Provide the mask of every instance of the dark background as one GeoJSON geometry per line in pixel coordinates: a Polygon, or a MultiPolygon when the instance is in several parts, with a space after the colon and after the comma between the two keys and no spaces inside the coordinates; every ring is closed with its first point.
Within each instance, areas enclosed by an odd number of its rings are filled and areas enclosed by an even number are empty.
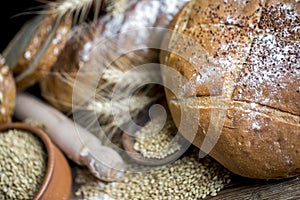
{"type": "Polygon", "coordinates": [[[3,52],[3,51],[9,42],[17,33],[25,22],[37,15],[32,13],[42,9],[41,5],[42,6],[45,6],[45,4],[37,1],[38,0],[24,0],[18,1],[14,0],[10,0],[8,1],[2,1],[3,4],[6,4],[0,7],[0,26],[1,24],[0,33],[0,53],[3,52]],[[25,14],[26,12],[31,11],[30,15],[29,13],[25,14]],[[23,13],[22,15],[17,15],[20,14],[23,13]]]}

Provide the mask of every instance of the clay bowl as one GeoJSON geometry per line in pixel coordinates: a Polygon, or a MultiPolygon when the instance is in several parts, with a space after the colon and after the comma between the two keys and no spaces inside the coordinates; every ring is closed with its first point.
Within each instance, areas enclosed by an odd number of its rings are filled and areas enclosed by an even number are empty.
{"type": "Polygon", "coordinates": [[[1,125],[0,128],[0,132],[4,132],[11,129],[23,130],[31,133],[39,137],[44,144],[48,156],[46,173],[43,181],[38,192],[37,193],[34,199],[37,200],[42,200],[57,199],[62,200],[66,199],[66,200],[70,198],[71,191],[72,181],[71,169],[66,158],[62,152],[55,146],[48,136],[45,131],[36,127],[27,124],[21,123],[9,123],[11,124],[1,125]]]}

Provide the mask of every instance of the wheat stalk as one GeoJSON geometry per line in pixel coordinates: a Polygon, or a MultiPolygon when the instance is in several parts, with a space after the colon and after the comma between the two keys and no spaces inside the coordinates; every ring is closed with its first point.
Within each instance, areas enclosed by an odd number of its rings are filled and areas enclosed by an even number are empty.
{"type": "Polygon", "coordinates": [[[49,8],[52,9],[55,14],[59,16],[62,16],[66,14],[74,14],[74,21],[79,21],[80,23],[84,21],[92,7],[94,7],[94,21],[98,19],[96,18],[98,17],[101,10],[102,9],[108,13],[114,16],[125,11],[126,8],[128,3],[128,0],[58,0],[60,1],[48,2],[46,3],[49,8]]]}
{"type": "Polygon", "coordinates": [[[107,9],[106,9],[108,13],[110,13],[113,15],[111,16],[116,16],[120,13],[124,12],[125,9],[128,3],[128,0],[118,0],[113,3],[108,4],[107,9]]]}
{"type": "MultiPolygon", "coordinates": [[[[128,110],[133,118],[139,114],[139,113],[149,105],[160,97],[159,95],[149,97],[144,94],[132,95],[134,96],[122,98],[117,101],[113,103],[110,99],[96,99],[92,101],[86,106],[86,110],[89,111],[95,112],[101,125],[103,133],[97,133],[99,138],[100,137],[102,141],[110,141],[119,131],[118,125],[113,117],[118,117],[118,122],[124,125],[130,122],[132,118],[126,118],[129,117],[125,114],[128,110]],[[113,115],[113,111],[114,113],[116,115],[113,115]]],[[[91,120],[84,119],[83,121],[86,121],[92,124],[91,120]]]]}
{"type": "Polygon", "coordinates": [[[58,0],[60,1],[50,2],[47,3],[47,7],[53,11],[55,15],[59,16],[63,16],[67,14],[74,14],[74,21],[77,21],[79,18],[79,22],[83,22],[91,8],[94,3],[95,5],[95,11],[94,16],[98,16],[99,12],[100,12],[100,8],[103,2],[103,0],[58,0]]]}

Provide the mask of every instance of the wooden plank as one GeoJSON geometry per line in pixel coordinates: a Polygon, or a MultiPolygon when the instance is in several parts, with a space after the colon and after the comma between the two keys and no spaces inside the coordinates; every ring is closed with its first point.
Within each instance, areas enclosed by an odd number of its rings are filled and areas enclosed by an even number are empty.
{"type": "Polygon", "coordinates": [[[218,199],[235,200],[257,200],[261,199],[280,200],[300,200],[300,176],[298,177],[282,180],[278,180],[262,181],[245,179],[237,180],[238,184],[232,184],[223,189],[218,195],[214,197],[209,197],[205,199],[214,200],[218,199]]]}

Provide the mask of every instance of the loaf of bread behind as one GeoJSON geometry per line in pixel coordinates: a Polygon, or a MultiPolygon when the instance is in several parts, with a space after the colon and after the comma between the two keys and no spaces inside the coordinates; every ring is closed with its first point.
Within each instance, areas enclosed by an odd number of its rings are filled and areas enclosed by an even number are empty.
{"type": "MultiPolygon", "coordinates": [[[[143,48],[139,50],[133,50],[138,46],[159,46],[162,38],[160,29],[145,28],[148,27],[167,27],[178,11],[182,8],[187,0],[163,0],[159,1],[145,0],[131,0],[127,6],[125,11],[114,16],[108,13],[99,17],[95,24],[79,24],[72,29],[70,36],[62,52],[52,67],[50,73],[40,81],[40,84],[43,97],[52,105],[63,112],[71,112],[73,101],[79,98],[73,98],[73,90],[76,83],[78,84],[77,72],[81,69],[80,76],[84,76],[89,77],[90,71],[87,66],[94,62],[99,66],[98,70],[103,72],[110,66],[115,67],[123,72],[130,70],[133,66],[140,66],[144,64],[158,62],[159,50],[143,48]],[[132,51],[127,53],[121,53],[126,49],[132,51]],[[116,60],[110,60],[116,57],[116,60]]],[[[98,85],[112,85],[107,81],[100,73],[92,75],[100,79],[98,85]]],[[[82,88],[90,87],[90,80],[84,77],[80,79],[82,83],[82,88]]],[[[106,87],[107,92],[114,90],[106,87]]],[[[116,72],[115,75],[120,76],[116,72]]]]}
{"type": "Polygon", "coordinates": [[[188,84],[180,78],[170,76],[169,73],[163,72],[163,80],[172,84],[182,95],[178,96],[166,89],[166,93],[169,107],[176,125],[179,127],[183,113],[198,124],[198,131],[194,134],[182,132],[182,134],[194,144],[205,151],[231,171],[245,177],[265,179],[276,179],[300,175],[300,15],[300,2],[296,0],[218,0],[214,1],[206,0],[191,0],[178,14],[171,24],[170,28],[183,36],[166,37],[165,44],[170,51],[161,53],[161,63],[171,67],[179,72],[188,80],[188,84]],[[205,148],[204,140],[208,138],[217,140],[216,144],[211,142],[212,149],[205,148]],[[196,110],[199,115],[196,121],[194,114],[196,110]]]}

